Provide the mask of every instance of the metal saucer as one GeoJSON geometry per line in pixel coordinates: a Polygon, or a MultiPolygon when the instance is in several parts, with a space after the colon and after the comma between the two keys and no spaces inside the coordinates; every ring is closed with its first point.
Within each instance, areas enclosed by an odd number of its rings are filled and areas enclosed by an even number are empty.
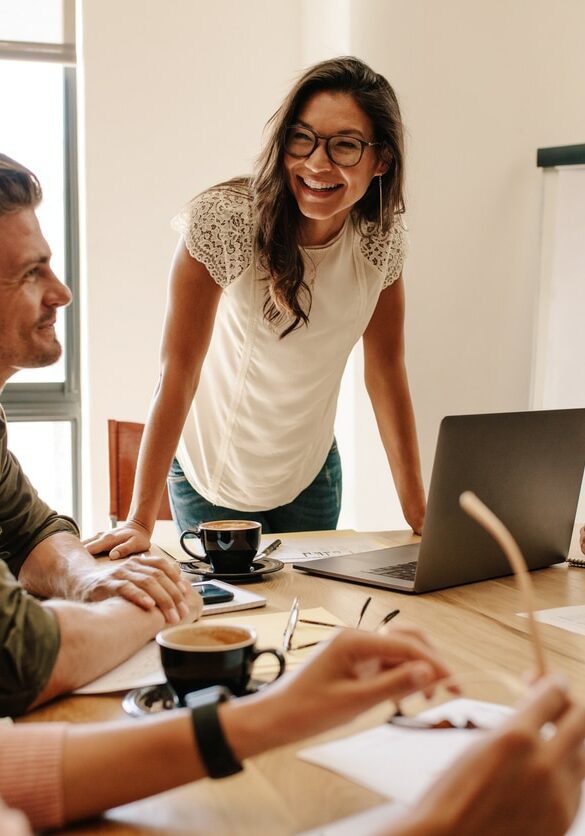
{"type": "MultiPolygon", "coordinates": [[[[141,717],[182,707],[179,699],[168,682],[160,685],[152,685],[134,689],[128,692],[123,699],[122,706],[125,712],[131,716],[141,717]]],[[[244,695],[256,693],[259,689],[267,684],[263,681],[252,678],[244,695]]]]}
{"type": "Polygon", "coordinates": [[[125,712],[132,716],[139,717],[167,710],[172,710],[179,707],[180,704],[177,696],[172,688],[166,682],[165,684],[146,686],[134,689],[128,692],[123,699],[122,706],[125,712]]]}
{"type": "Polygon", "coordinates": [[[242,583],[261,580],[264,575],[273,573],[281,570],[284,566],[283,562],[270,557],[264,557],[253,562],[249,572],[243,573],[214,573],[209,565],[202,561],[181,562],[181,567],[182,571],[200,576],[203,579],[218,579],[232,583],[242,583]]]}

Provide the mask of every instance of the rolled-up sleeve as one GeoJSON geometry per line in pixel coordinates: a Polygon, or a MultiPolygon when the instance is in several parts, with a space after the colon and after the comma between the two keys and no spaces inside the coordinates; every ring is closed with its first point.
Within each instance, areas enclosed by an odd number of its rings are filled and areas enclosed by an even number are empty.
{"type": "Polygon", "coordinates": [[[45,687],[56,662],[60,644],[60,637],[58,621],[52,612],[23,590],[1,559],[0,561],[0,716],[14,716],[24,713],[45,687]]]}
{"type": "Polygon", "coordinates": [[[7,432],[5,414],[0,406],[0,554],[12,572],[17,577],[23,564],[30,553],[39,543],[53,534],[64,531],[79,535],[78,525],[71,518],[58,514],[42,501],[23,471],[18,461],[7,448],[7,432]]]}

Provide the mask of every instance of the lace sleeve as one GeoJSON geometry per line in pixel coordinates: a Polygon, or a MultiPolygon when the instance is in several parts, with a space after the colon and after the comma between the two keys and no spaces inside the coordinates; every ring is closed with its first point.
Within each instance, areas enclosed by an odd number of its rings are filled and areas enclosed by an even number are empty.
{"type": "Polygon", "coordinates": [[[172,221],[172,225],[183,237],[188,250],[192,257],[203,263],[216,283],[223,288],[227,287],[242,274],[252,261],[252,226],[251,201],[246,195],[224,188],[218,188],[203,193],[192,200],[172,221]]]}
{"type": "Polygon", "coordinates": [[[361,249],[365,258],[383,274],[383,290],[395,282],[401,275],[407,252],[407,238],[405,228],[401,218],[397,218],[389,232],[382,234],[378,233],[377,226],[373,226],[371,233],[362,237],[361,242],[361,249]]]}

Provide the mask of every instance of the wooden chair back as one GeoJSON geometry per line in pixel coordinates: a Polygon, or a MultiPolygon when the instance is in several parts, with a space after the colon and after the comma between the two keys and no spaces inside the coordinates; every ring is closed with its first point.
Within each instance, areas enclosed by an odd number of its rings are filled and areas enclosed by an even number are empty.
{"type": "MultiPolygon", "coordinates": [[[[113,528],[117,525],[118,521],[126,519],[130,508],[139,449],[144,428],[144,424],[135,422],[119,421],[109,419],[108,424],[110,503],[110,520],[113,528]]],[[[157,518],[165,521],[172,519],[167,489],[165,488],[157,518]]]]}

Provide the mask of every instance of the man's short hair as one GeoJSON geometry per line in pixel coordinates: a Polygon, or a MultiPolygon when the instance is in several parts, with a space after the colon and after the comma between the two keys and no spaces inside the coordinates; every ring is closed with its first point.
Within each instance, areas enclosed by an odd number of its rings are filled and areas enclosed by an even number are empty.
{"type": "Polygon", "coordinates": [[[27,168],[4,154],[0,154],[0,215],[11,214],[29,208],[36,208],[42,198],[42,189],[36,176],[27,168]]]}

